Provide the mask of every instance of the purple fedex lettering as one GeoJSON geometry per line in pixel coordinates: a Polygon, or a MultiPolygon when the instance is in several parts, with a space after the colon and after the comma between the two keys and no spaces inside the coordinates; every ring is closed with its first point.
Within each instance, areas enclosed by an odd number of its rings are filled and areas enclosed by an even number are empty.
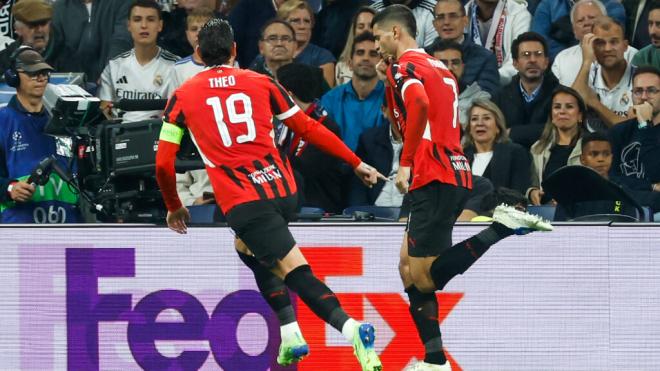
{"type": "Polygon", "coordinates": [[[204,327],[208,321],[208,316],[202,304],[193,296],[185,292],[174,290],[162,290],[147,295],[137,304],[131,317],[128,328],[128,340],[131,351],[137,363],[145,370],[163,370],[167,369],[196,370],[202,366],[208,356],[209,351],[184,351],[178,358],[163,357],[156,349],[155,340],[203,340],[204,327]],[[180,313],[184,320],[182,323],[156,323],[157,316],[165,309],[174,309],[180,313]]]}
{"type": "Polygon", "coordinates": [[[134,276],[134,249],[99,249],[71,248],[66,250],[67,302],[67,335],[68,349],[67,353],[68,369],[73,370],[94,370],[99,368],[98,335],[98,322],[122,320],[131,309],[131,294],[120,294],[98,295],[98,277],[113,277],[134,276]]]}
{"type": "MultiPolygon", "coordinates": [[[[161,290],[146,295],[131,310],[131,294],[98,294],[98,277],[132,277],[135,273],[134,249],[68,249],[66,253],[67,285],[67,308],[68,370],[99,370],[99,349],[98,323],[102,321],[128,321],[128,345],[135,360],[143,369],[197,370],[207,361],[209,351],[205,350],[183,351],[177,358],[166,357],[159,353],[155,345],[156,340],[208,340],[215,361],[225,370],[267,370],[274,362],[279,342],[278,321],[258,292],[251,290],[242,290],[231,293],[222,299],[209,317],[203,305],[191,294],[176,290],[161,290]],[[239,345],[237,333],[240,320],[246,313],[256,313],[266,320],[269,340],[264,351],[257,355],[246,354],[239,345]],[[183,322],[173,323],[156,321],[159,314],[172,308],[181,314],[183,322]]],[[[263,337],[265,333],[253,335],[263,337]]],[[[281,370],[276,366],[271,370],[281,370]]]]}

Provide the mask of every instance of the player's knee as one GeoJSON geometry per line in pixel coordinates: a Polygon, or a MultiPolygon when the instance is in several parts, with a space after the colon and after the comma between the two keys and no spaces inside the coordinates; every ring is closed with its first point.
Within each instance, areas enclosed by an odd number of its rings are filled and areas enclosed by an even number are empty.
{"type": "Polygon", "coordinates": [[[411,276],[413,283],[418,289],[421,293],[431,293],[436,291],[436,287],[432,279],[428,273],[417,271],[419,272],[411,272],[411,276]]]}
{"type": "Polygon", "coordinates": [[[400,275],[403,277],[409,277],[410,275],[410,267],[409,262],[405,259],[400,259],[398,267],[400,275]]]}

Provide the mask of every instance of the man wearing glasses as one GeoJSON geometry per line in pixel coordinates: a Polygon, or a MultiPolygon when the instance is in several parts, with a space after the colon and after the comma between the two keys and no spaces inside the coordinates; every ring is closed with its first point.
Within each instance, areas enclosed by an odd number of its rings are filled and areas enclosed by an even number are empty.
{"type": "Polygon", "coordinates": [[[256,58],[250,67],[251,70],[275,78],[278,68],[282,66],[293,62],[293,57],[296,47],[295,36],[295,32],[293,28],[288,22],[278,19],[274,19],[266,23],[262,30],[259,42],[259,51],[263,58],[256,58]]]}
{"type": "Polygon", "coordinates": [[[500,89],[500,79],[498,70],[497,59],[493,53],[484,47],[473,42],[471,38],[465,37],[464,31],[469,23],[467,15],[464,7],[460,0],[439,0],[435,7],[433,25],[439,35],[432,45],[426,46],[427,52],[432,55],[431,49],[437,49],[437,45],[440,41],[449,42],[455,42],[460,44],[464,63],[465,61],[463,74],[459,81],[459,85],[469,86],[476,82],[480,88],[489,93],[493,94],[500,89]]]}
{"type": "Polygon", "coordinates": [[[71,159],[71,147],[64,140],[43,134],[43,130],[49,119],[42,100],[52,69],[37,51],[29,47],[21,47],[12,56],[10,69],[5,72],[5,79],[8,85],[16,88],[16,95],[12,97],[7,107],[0,109],[0,189],[5,190],[0,192],[0,223],[75,223],[81,220],[77,205],[78,197],[57,174],[52,174],[45,185],[37,186],[28,182],[31,173],[43,159],[55,155],[62,168],[66,168],[71,159]]]}
{"type": "Polygon", "coordinates": [[[633,105],[629,113],[633,118],[616,125],[609,130],[609,134],[612,145],[613,161],[610,173],[610,178],[617,183],[625,185],[634,190],[660,192],[660,70],[652,66],[645,66],[637,69],[633,75],[632,99],[633,105]]]}
{"type": "Polygon", "coordinates": [[[10,57],[21,45],[30,46],[49,60],[48,56],[46,52],[50,42],[50,38],[51,20],[53,12],[52,7],[49,3],[43,0],[22,0],[13,6],[11,11],[14,19],[14,26],[17,36],[17,40],[8,45],[5,49],[0,52],[0,70],[3,71],[10,67],[10,57]]]}
{"type": "Polygon", "coordinates": [[[494,96],[493,100],[502,111],[505,117],[511,140],[528,148],[539,138],[549,114],[550,110],[552,92],[559,84],[557,79],[548,69],[549,65],[548,48],[546,41],[540,34],[533,32],[526,32],[519,35],[512,43],[511,51],[513,58],[513,66],[518,72],[509,84],[503,87],[501,91],[494,96]]]}

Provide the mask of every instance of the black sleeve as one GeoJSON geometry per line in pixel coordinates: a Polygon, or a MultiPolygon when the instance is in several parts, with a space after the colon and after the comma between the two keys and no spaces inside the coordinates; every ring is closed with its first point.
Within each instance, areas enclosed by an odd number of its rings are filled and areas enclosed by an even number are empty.
{"type": "Polygon", "coordinates": [[[509,136],[512,141],[521,145],[526,148],[530,148],[540,137],[544,127],[544,124],[529,124],[525,125],[521,125],[512,127],[511,126],[509,136]]]}
{"type": "Polygon", "coordinates": [[[510,182],[510,187],[524,194],[531,185],[531,154],[521,146],[511,142],[512,150],[512,158],[510,182]]]}

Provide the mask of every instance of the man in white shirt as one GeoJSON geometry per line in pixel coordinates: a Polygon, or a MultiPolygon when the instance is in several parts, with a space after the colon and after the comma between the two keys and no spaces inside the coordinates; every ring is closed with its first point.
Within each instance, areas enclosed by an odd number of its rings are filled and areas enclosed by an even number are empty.
{"type": "Polygon", "coordinates": [[[628,119],[628,113],[632,103],[632,65],[625,60],[624,53],[628,47],[628,43],[624,35],[623,26],[611,18],[603,16],[598,18],[594,22],[592,32],[585,35],[581,43],[583,59],[579,73],[572,87],[579,92],[589,107],[598,115],[597,120],[588,120],[588,126],[591,130],[602,129],[602,126],[610,127],[628,119]]]}
{"type": "MultiPolygon", "coordinates": [[[[570,16],[573,32],[577,40],[583,40],[584,35],[591,32],[595,19],[601,16],[607,16],[607,11],[604,5],[598,0],[578,0],[571,10],[570,16]]],[[[562,85],[567,86],[572,86],[579,72],[582,61],[582,46],[578,44],[561,51],[556,57],[552,66],[552,71],[562,85]]],[[[624,57],[629,64],[637,49],[629,45],[624,53],[624,57]]]]}
{"type": "Polygon", "coordinates": [[[468,36],[473,42],[486,48],[495,54],[498,64],[501,86],[507,85],[518,72],[513,65],[513,57],[511,53],[511,46],[514,40],[521,34],[530,30],[532,16],[527,9],[526,1],[506,0],[470,0],[465,6],[469,21],[468,27],[468,36]]]}
{"type": "MultiPolygon", "coordinates": [[[[106,115],[110,117],[113,103],[121,99],[134,100],[144,100],[167,99],[173,89],[170,77],[171,69],[179,58],[156,45],[158,34],[162,29],[163,25],[160,7],[156,2],[149,0],[136,0],[129,10],[128,29],[134,44],[134,48],[110,60],[101,76],[101,82],[98,95],[102,101],[101,106],[106,115]]],[[[131,111],[123,114],[119,113],[124,122],[131,122],[161,118],[162,110],[151,111],[131,111]]]]}

